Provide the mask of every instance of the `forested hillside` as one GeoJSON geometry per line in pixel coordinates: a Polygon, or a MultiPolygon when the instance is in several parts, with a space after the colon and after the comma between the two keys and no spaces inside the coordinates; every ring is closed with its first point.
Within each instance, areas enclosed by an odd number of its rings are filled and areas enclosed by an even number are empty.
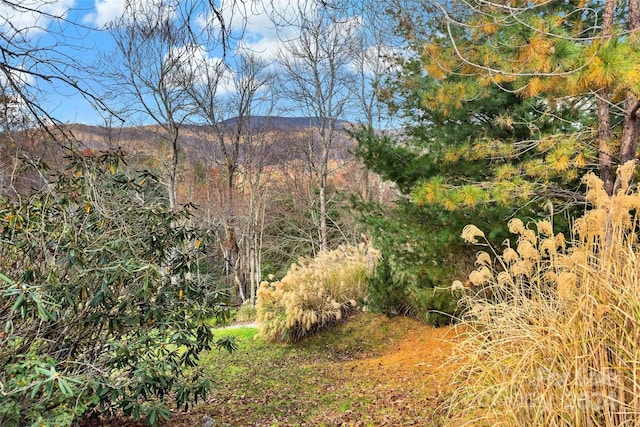
{"type": "MultiPolygon", "coordinates": [[[[229,304],[236,305],[253,301],[259,282],[270,274],[282,275],[291,263],[301,256],[312,256],[318,251],[313,211],[315,202],[313,168],[308,159],[317,156],[318,152],[309,153],[309,142],[316,138],[313,118],[251,117],[255,127],[237,143],[235,199],[232,212],[225,206],[224,189],[227,184],[228,148],[216,138],[232,139],[237,120],[231,119],[219,125],[224,132],[218,135],[214,127],[203,125],[188,125],[182,131],[178,140],[180,155],[177,172],[178,184],[178,205],[194,205],[192,222],[205,226],[215,236],[209,257],[213,262],[208,268],[223,281],[230,294],[229,304]],[[224,221],[233,221],[233,242],[225,241],[230,236],[223,227],[224,221]],[[237,265],[236,286],[228,265],[237,265]],[[237,253],[226,252],[231,246],[237,253]]],[[[63,173],[70,164],[69,153],[74,152],[85,159],[99,159],[110,154],[119,157],[119,165],[125,170],[152,173],[161,178],[171,156],[171,149],[162,138],[162,131],[156,126],[130,127],[111,129],[105,127],[81,125],[68,125],[54,132],[67,132],[75,138],[69,147],[61,146],[44,133],[32,134],[28,133],[16,134],[7,148],[3,171],[12,172],[4,175],[2,193],[10,197],[37,191],[48,181],[47,176],[63,173]],[[34,161],[42,162],[46,170],[43,175],[38,175],[12,153],[19,153],[34,161]]],[[[384,204],[390,203],[398,196],[395,189],[372,174],[364,177],[363,166],[354,155],[356,142],[345,130],[355,126],[341,121],[330,151],[328,181],[331,201],[330,239],[332,246],[359,241],[363,229],[357,225],[355,215],[351,212],[350,197],[366,197],[384,204]]]]}

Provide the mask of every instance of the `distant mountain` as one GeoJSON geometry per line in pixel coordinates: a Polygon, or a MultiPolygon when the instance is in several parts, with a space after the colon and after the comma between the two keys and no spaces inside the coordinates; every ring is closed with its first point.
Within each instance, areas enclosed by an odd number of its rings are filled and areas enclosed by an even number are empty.
{"type": "MultiPolygon", "coordinates": [[[[285,168],[292,164],[296,169],[309,160],[309,146],[315,145],[315,162],[319,161],[321,154],[318,135],[314,128],[318,125],[318,119],[299,117],[254,116],[251,120],[253,135],[251,139],[243,139],[236,153],[241,164],[251,156],[251,161],[263,167],[285,168]]],[[[87,155],[111,149],[121,148],[126,154],[126,161],[133,165],[140,165],[145,168],[166,167],[171,157],[171,145],[160,126],[154,125],[113,128],[80,124],[68,124],[66,130],[74,135],[76,149],[87,155]]],[[[229,135],[223,146],[211,126],[194,124],[184,125],[179,134],[180,164],[187,175],[200,167],[213,168],[225,167],[225,154],[233,153],[233,132],[238,119],[230,119],[222,122],[228,129],[229,135]]],[[[26,133],[13,141],[11,146],[0,145],[0,194],[3,194],[2,170],[9,168],[10,154],[19,147],[35,158],[41,159],[54,168],[65,165],[66,150],[61,145],[51,142],[47,137],[39,138],[26,133]]],[[[345,164],[354,158],[355,142],[345,130],[350,124],[346,121],[338,121],[334,142],[329,155],[330,161],[345,164]]],[[[25,180],[20,186],[24,189],[35,188],[41,185],[38,176],[25,175],[25,180]]]]}
{"type": "MultiPolygon", "coordinates": [[[[258,149],[263,151],[265,161],[269,164],[276,164],[306,157],[304,153],[308,146],[309,135],[319,123],[319,119],[300,117],[252,116],[250,120],[252,131],[254,135],[254,144],[257,140],[261,145],[258,149]]],[[[110,129],[100,126],[91,126],[71,123],[68,128],[84,148],[90,150],[103,150],[119,147],[131,155],[166,155],[168,147],[162,136],[162,130],[158,125],[136,126],[110,129]]],[[[189,162],[196,162],[204,159],[221,158],[222,154],[212,126],[208,125],[189,124],[182,127],[178,138],[183,159],[189,162]]],[[[344,130],[350,125],[347,121],[340,120],[336,123],[337,133],[331,155],[333,159],[344,159],[352,157],[354,142],[344,130]]],[[[232,118],[221,122],[230,134],[234,132],[238,119],[232,118]]],[[[245,151],[242,147],[240,153],[241,158],[245,151]]]]}
{"type": "MultiPolygon", "coordinates": [[[[320,122],[320,118],[297,117],[265,116],[251,116],[250,121],[253,130],[272,130],[301,129],[309,128],[318,126],[320,122]]],[[[221,122],[224,126],[235,127],[239,118],[236,117],[221,122]]],[[[335,125],[339,129],[343,129],[351,123],[343,120],[338,120],[335,125]]]]}

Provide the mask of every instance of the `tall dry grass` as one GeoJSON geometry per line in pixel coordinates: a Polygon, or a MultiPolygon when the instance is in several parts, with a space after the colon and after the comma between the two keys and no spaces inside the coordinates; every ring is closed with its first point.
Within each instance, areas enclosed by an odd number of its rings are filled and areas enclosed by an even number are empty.
{"type": "Polygon", "coordinates": [[[359,304],[359,300],[366,298],[367,294],[366,278],[373,268],[380,253],[372,247],[362,244],[358,246],[343,245],[334,250],[321,251],[315,258],[304,258],[293,264],[287,274],[280,280],[262,283],[257,294],[257,321],[260,326],[259,332],[261,336],[272,341],[290,342],[295,341],[316,330],[339,321],[359,304]]]}
{"type": "MultiPolygon", "coordinates": [[[[640,194],[626,186],[613,197],[607,196],[601,181],[592,173],[583,178],[588,187],[587,198],[593,208],[573,223],[574,238],[567,242],[562,234],[554,234],[548,220],[535,223],[535,230],[516,219],[510,221],[508,229],[518,237],[516,247],[505,247],[499,255],[476,226],[469,225],[462,231],[465,239],[488,248],[477,255],[477,268],[468,279],[483,292],[468,292],[463,301],[467,309],[462,321],[467,335],[456,352],[457,371],[454,394],[448,403],[449,416],[453,425],[558,426],[640,426],[640,298],[638,229],[640,205],[640,194]]],[[[634,169],[633,163],[620,168],[621,182],[627,182],[634,169]]]]}

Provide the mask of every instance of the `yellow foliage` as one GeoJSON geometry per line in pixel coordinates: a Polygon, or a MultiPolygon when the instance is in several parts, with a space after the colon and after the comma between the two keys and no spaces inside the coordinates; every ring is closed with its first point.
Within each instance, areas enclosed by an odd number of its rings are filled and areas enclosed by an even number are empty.
{"type": "Polygon", "coordinates": [[[539,177],[545,179],[549,178],[549,169],[545,163],[543,159],[535,158],[530,160],[523,163],[523,169],[525,174],[530,177],[539,177]]]}
{"type": "Polygon", "coordinates": [[[494,83],[499,85],[503,83],[509,83],[515,81],[516,77],[511,75],[501,74],[492,74],[491,77],[494,83]]]}
{"type": "Polygon", "coordinates": [[[444,208],[449,211],[454,211],[457,209],[457,205],[454,200],[449,197],[446,197],[443,204],[444,208]]]}
{"type": "Polygon", "coordinates": [[[473,186],[469,185],[461,188],[458,193],[458,197],[463,205],[466,207],[470,207],[472,208],[476,206],[476,204],[484,200],[484,192],[480,188],[473,186]]]}
{"type": "Polygon", "coordinates": [[[448,150],[444,152],[444,158],[445,162],[454,163],[452,162],[457,162],[460,158],[462,153],[457,149],[453,148],[448,150]]]}
{"type": "Polygon", "coordinates": [[[434,61],[429,63],[425,65],[425,70],[429,75],[435,79],[440,80],[445,78],[450,74],[450,70],[445,67],[445,65],[434,61]]]}
{"type": "Polygon", "coordinates": [[[552,71],[552,58],[551,56],[555,49],[554,43],[551,39],[550,41],[543,33],[539,32],[533,36],[528,44],[522,47],[519,53],[518,59],[529,71],[543,73],[548,73],[552,71]]]}
{"type": "Polygon", "coordinates": [[[557,172],[563,172],[570,168],[571,162],[570,156],[571,152],[565,147],[559,147],[547,154],[546,159],[548,166],[557,172]]]}
{"type": "Polygon", "coordinates": [[[528,82],[521,90],[521,93],[526,97],[532,98],[538,95],[544,91],[544,83],[542,79],[538,77],[532,77],[528,82]]]}
{"type": "Polygon", "coordinates": [[[476,30],[481,34],[485,36],[487,36],[495,34],[500,28],[500,26],[495,22],[484,22],[476,26],[476,30]]]}
{"type": "Polygon", "coordinates": [[[435,203],[442,191],[442,186],[440,183],[433,181],[430,182],[425,185],[425,198],[428,203],[435,203]]]}
{"type": "Polygon", "coordinates": [[[586,166],[587,165],[587,161],[585,156],[584,153],[579,153],[574,157],[573,161],[573,165],[578,168],[582,168],[586,166]]]}
{"type": "Polygon", "coordinates": [[[538,141],[536,147],[536,151],[539,152],[543,152],[547,151],[555,145],[556,143],[555,139],[551,137],[552,138],[544,138],[538,141]]]}
{"type": "Polygon", "coordinates": [[[495,173],[495,178],[498,180],[508,180],[520,175],[520,170],[513,165],[509,163],[500,166],[496,168],[495,173]]]}
{"type": "Polygon", "coordinates": [[[433,58],[437,58],[440,57],[440,54],[442,50],[442,47],[436,44],[426,44],[423,49],[423,55],[427,57],[433,58]]]}
{"type": "Polygon", "coordinates": [[[608,72],[604,65],[603,61],[598,57],[594,57],[589,64],[586,73],[582,76],[585,81],[584,86],[594,88],[606,88],[613,84],[612,74],[608,72]]]}

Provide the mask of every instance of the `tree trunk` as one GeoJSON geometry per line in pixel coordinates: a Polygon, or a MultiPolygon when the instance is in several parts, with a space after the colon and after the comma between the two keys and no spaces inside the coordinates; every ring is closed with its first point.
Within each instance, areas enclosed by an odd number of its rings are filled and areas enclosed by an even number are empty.
{"type": "MultiPolygon", "coordinates": [[[[598,122],[598,140],[599,174],[604,184],[605,191],[610,195],[613,193],[614,181],[615,176],[613,166],[613,157],[611,154],[609,146],[611,135],[611,127],[609,101],[609,95],[606,89],[603,88],[596,91],[596,102],[598,122]]],[[[602,31],[603,42],[607,42],[611,35],[613,21],[616,3],[616,0],[606,0],[603,16],[602,31]]]]}
{"type": "Polygon", "coordinates": [[[597,98],[596,103],[599,128],[598,126],[599,175],[604,185],[605,190],[610,196],[613,192],[614,182],[615,176],[613,166],[613,157],[611,154],[609,146],[611,134],[610,113],[609,105],[604,90],[600,89],[596,93],[597,98]]]}
{"type": "Polygon", "coordinates": [[[320,168],[320,187],[319,191],[320,217],[320,249],[323,251],[327,249],[328,245],[328,230],[327,226],[328,220],[327,186],[329,163],[329,153],[331,148],[333,136],[332,125],[333,127],[333,122],[329,119],[329,129],[323,129],[321,133],[322,147],[322,158],[320,168]]]}
{"type": "MultiPolygon", "coordinates": [[[[624,119],[619,156],[619,164],[621,165],[630,160],[636,159],[636,153],[640,131],[640,121],[639,112],[640,102],[637,95],[628,89],[625,104],[625,110],[624,119]]],[[[629,31],[634,34],[640,29],[640,0],[629,0],[628,7],[628,13],[629,31]]],[[[626,184],[621,182],[618,177],[610,194],[615,194],[615,192],[626,184]]],[[[615,5],[615,1],[607,0],[605,12],[605,17],[610,3],[613,3],[613,8],[615,5]]]]}
{"type": "Polygon", "coordinates": [[[246,302],[246,279],[243,271],[241,255],[235,232],[232,226],[225,217],[224,224],[225,222],[225,237],[224,250],[228,267],[231,271],[234,283],[235,283],[238,289],[238,294],[242,303],[246,302]]]}

